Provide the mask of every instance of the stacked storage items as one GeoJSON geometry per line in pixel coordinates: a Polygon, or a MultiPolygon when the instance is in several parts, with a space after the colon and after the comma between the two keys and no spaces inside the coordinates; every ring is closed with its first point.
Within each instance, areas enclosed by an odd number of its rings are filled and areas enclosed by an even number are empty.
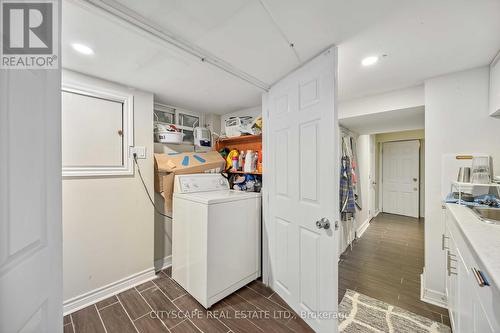
{"type": "Polygon", "coordinates": [[[176,174],[212,173],[221,173],[224,169],[225,161],[217,151],[209,151],[211,152],[199,153],[194,152],[180,153],[155,154],[155,179],[154,183],[156,192],[161,194],[165,200],[165,213],[171,216],[172,208],[172,204],[174,180],[176,174]]]}

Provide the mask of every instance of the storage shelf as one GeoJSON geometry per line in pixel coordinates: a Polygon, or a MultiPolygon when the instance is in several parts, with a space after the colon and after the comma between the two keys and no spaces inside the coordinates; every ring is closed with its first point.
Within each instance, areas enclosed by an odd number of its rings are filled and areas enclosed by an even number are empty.
{"type": "Polygon", "coordinates": [[[256,172],[252,172],[236,171],[229,171],[226,173],[233,174],[241,174],[258,175],[262,175],[262,173],[256,172]]]}
{"type": "Polygon", "coordinates": [[[262,150],[262,135],[248,135],[244,136],[226,138],[222,138],[216,141],[216,150],[220,150],[224,148],[235,149],[239,151],[244,150],[244,151],[251,150],[255,151],[262,150]]]}
{"type": "Polygon", "coordinates": [[[453,181],[453,185],[461,187],[500,187],[500,184],[496,183],[483,184],[471,183],[467,183],[455,181],[453,181]]]}
{"type": "Polygon", "coordinates": [[[217,141],[226,145],[228,144],[243,143],[249,142],[262,141],[262,135],[245,135],[243,136],[234,137],[222,138],[217,141]]]}

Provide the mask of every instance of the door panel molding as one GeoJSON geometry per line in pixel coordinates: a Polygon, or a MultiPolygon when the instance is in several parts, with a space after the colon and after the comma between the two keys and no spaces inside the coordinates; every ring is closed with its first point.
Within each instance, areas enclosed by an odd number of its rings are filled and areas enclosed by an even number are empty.
{"type": "Polygon", "coordinates": [[[337,332],[337,318],[319,318],[325,313],[336,313],[338,288],[337,265],[337,233],[333,228],[335,221],[339,219],[338,202],[339,174],[333,170],[338,170],[339,164],[336,100],[337,49],[333,46],[277,83],[263,97],[263,114],[265,118],[263,135],[264,145],[264,191],[263,195],[264,205],[264,259],[263,279],[298,313],[307,312],[306,322],[317,332],[337,332]],[[319,229],[315,223],[322,218],[327,218],[331,224],[331,229],[319,229]]]}

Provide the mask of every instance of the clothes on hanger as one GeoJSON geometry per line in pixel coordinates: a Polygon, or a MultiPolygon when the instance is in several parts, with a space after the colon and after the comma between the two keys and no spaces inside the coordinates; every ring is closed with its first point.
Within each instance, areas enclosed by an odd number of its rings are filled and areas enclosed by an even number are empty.
{"type": "Polygon", "coordinates": [[[359,180],[359,175],[357,159],[357,150],[356,139],[349,134],[345,133],[341,139],[341,151],[342,157],[347,156],[349,159],[351,174],[351,179],[350,184],[353,193],[355,205],[360,209],[362,208],[361,203],[361,194],[359,180]]]}
{"type": "Polygon", "coordinates": [[[339,195],[340,199],[340,208],[341,216],[342,220],[346,220],[350,219],[354,216],[355,212],[355,205],[354,194],[352,184],[352,178],[350,158],[347,156],[343,156],[341,161],[340,182],[340,191],[339,195]]]}

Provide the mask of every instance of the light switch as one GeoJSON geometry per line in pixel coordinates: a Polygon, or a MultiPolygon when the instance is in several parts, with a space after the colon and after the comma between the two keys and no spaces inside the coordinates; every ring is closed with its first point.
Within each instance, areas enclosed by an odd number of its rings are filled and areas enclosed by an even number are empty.
{"type": "Polygon", "coordinates": [[[136,154],[138,159],[146,159],[146,147],[142,146],[133,146],[135,147],[130,147],[130,152],[133,157],[134,152],[136,154]]]}

